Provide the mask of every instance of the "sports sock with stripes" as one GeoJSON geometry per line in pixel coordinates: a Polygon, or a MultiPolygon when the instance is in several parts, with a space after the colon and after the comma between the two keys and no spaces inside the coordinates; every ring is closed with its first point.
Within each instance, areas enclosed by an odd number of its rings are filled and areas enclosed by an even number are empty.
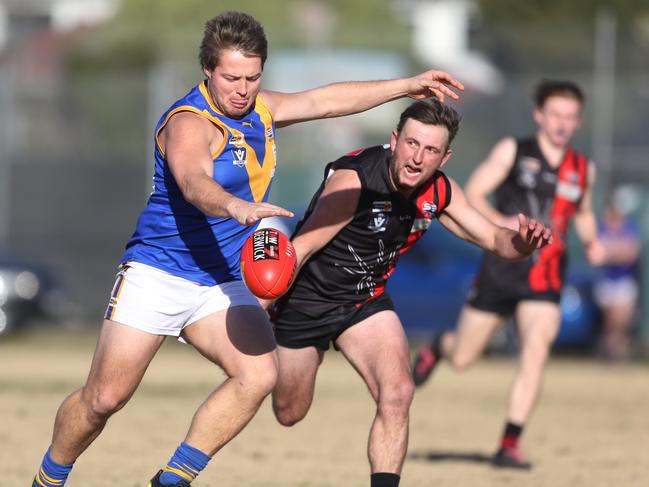
{"type": "Polygon", "coordinates": [[[41,465],[33,483],[33,487],[63,487],[71,470],[72,470],[73,464],[66,465],[57,463],[51,457],[50,452],[51,446],[45,454],[41,465]]]}
{"type": "Polygon", "coordinates": [[[210,459],[210,457],[201,451],[183,442],[176,450],[174,454],[164,468],[159,480],[164,485],[173,485],[182,480],[189,482],[193,481],[196,477],[206,466],[210,459]]]}
{"type": "Polygon", "coordinates": [[[501,442],[500,448],[514,448],[518,446],[519,439],[522,433],[523,429],[523,425],[516,424],[511,422],[507,422],[505,428],[501,442]]]}

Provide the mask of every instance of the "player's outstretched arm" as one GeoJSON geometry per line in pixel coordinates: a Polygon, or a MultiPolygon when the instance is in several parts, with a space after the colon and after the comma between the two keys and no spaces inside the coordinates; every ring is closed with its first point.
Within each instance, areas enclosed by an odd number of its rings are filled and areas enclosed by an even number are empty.
{"type": "Polygon", "coordinates": [[[172,173],[185,199],[206,214],[211,216],[232,218],[244,225],[249,225],[263,218],[273,216],[283,216],[292,217],[293,213],[283,208],[267,203],[252,203],[239,198],[226,191],[213,178],[213,163],[210,147],[218,147],[222,144],[223,134],[219,131],[215,131],[208,121],[190,112],[175,114],[167,124],[161,137],[161,145],[172,173]]]}
{"type": "Polygon", "coordinates": [[[528,218],[521,214],[517,216],[519,225],[518,231],[496,225],[489,220],[469,204],[463,192],[455,181],[451,179],[452,191],[452,200],[439,217],[440,223],[446,228],[457,236],[501,257],[508,260],[517,260],[527,257],[535,250],[552,243],[552,235],[550,230],[541,223],[528,218]]]}
{"type": "Polygon", "coordinates": [[[448,96],[455,99],[459,97],[455,90],[463,90],[464,86],[452,76],[444,71],[430,70],[413,77],[390,80],[358,82],[354,81],[335,83],[297,93],[285,93],[269,91],[264,91],[260,94],[272,111],[275,122],[279,127],[310,120],[343,116],[362,112],[392,100],[407,97],[418,99],[435,96],[443,100],[448,96]]]}
{"type": "Polygon", "coordinates": [[[296,275],[304,263],[314,254],[324,247],[340,230],[353,220],[361,194],[361,183],[357,172],[349,169],[339,169],[334,172],[327,181],[318,199],[313,211],[292,240],[296,252],[297,260],[296,275]]]}

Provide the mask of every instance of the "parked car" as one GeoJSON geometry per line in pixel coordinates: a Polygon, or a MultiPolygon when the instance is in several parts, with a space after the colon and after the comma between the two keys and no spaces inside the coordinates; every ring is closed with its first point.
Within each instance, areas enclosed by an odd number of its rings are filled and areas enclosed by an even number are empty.
{"type": "Polygon", "coordinates": [[[0,335],[9,333],[25,327],[37,319],[53,319],[56,314],[56,302],[60,300],[60,288],[56,286],[50,272],[42,266],[16,257],[7,253],[0,253],[0,335]]]}

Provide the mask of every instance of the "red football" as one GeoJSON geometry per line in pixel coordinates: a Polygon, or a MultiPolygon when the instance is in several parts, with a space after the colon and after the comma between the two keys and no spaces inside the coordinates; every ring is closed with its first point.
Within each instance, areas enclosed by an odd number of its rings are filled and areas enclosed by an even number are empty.
{"type": "Polygon", "coordinates": [[[291,285],[296,266],[296,258],[295,251],[291,242],[283,232],[273,228],[265,228],[257,230],[247,238],[242,249],[241,256],[241,270],[244,281],[251,292],[259,298],[268,299],[276,299],[285,293],[291,285]]]}

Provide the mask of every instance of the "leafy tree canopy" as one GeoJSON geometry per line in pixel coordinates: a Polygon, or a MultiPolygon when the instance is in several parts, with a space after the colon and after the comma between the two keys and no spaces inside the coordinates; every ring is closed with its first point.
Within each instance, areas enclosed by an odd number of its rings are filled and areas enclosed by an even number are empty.
{"type": "Polygon", "coordinates": [[[97,31],[88,33],[75,47],[71,59],[81,65],[86,64],[88,68],[96,68],[100,65],[118,65],[129,66],[151,62],[158,56],[169,56],[173,58],[196,57],[205,21],[222,12],[233,10],[243,11],[252,15],[263,24],[269,39],[269,49],[285,46],[303,46],[311,28],[303,19],[307,17],[318,27],[320,21],[317,14],[323,14],[329,22],[329,31],[319,43],[331,46],[344,45],[350,47],[406,49],[409,44],[408,27],[397,14],[393,2],[386,0],[326,0],[313,0],[309,2],[297,0],[221,0],[214,2],[203,0],[123,0],[117,16],[97,31]]]}

